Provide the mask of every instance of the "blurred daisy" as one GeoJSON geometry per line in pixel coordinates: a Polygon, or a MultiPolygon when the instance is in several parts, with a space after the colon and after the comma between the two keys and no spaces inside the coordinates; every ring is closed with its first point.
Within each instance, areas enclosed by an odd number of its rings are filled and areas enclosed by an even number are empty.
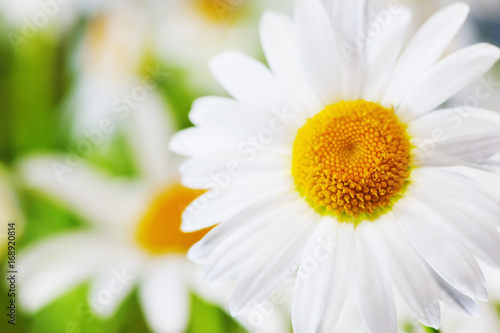
{"type": "Polygon", "coordinates": [[[147,45],[148,25],[147,17],[137,7],[126,5],[104,11],[90,20],[77,51],[74,66],[77,77],[77,81],[71,97],[69,109],[74,115],[74,134],[78,137],[83,137],[83,131],[99,127],[99,122],[104,118],[117,111],[123,105],[138,102],[125,100],[124,95],[131,95],[134,89],[147,89],[155,79],[154,73],[141,73],[147,45]]]}
{"type": "Polygon", "coordinates": [[[262,9],[271,7],[278,8],[285,8],[289,6],[290,0],[280,0],[271,2],[259,0],[170,0],[164,1],[150,0],[156,26],[154,36],[155,51],[164,59],[170,63],[181,67],[188,71],[193,86],[213,92],[217,84],[210,74],[206,65],[210,57],[228,48],[234,49],[251,54],[255,56],[259,55],[258,36],[255,31],[256,21],[262,9]]]}
{"type": "MultiPolygon", "coordinates": [[[[190,312],[190,291],[209,301],[220,305],[227,303],[227,287],[208,286],[201,278],[199,268],[184,258],[187,249],[204,235],[206,231],[184,234],[179,229],[182,209],[201,193],[180,186],[176,170],[177,162],[175,157],[166,150],[168,140],[172,130],[160,101],[153,95],[138,109],[132,113],[127,131],[142,177],[136,180],[114,179],[88,166],[82,166],[69,170],[64,168],[65,156],[44,156],[28,158],[20,164],[21,173],[27,186],[42,192],[66,204],[83,218],[92,223],[92,228],[46,239],[26,250],[19,258],[20,282],[20,302],[28,311],[35,312],[84,281],[91,280],[89,303],[97,314],[103,317],[112,316],[119,305],[135,286],[139,285],[139,295],[143,311],[149,325],[155,332],[184,332],[187,326],[190,312]],[[66,170],[62,183],[56,170],[66,170]]],[[[274,329],[283,330],[283,322],[272,321],[268,326],[262,326],[263,332],[270,332],[274,329]]]]}
{"type": "Polygon", "coordinates": [[[220,223],[189,251],[189,258],[206,266],[210,278],[240,278],[230,304],[231,313],[237,314],[265,298],[288,277],[298,271],[292,307],[292,319],[295,332],[329,332],[334,330],[350,287],[354,288],[361,320],[367,332],[398,332],[392,285],[394,283],[416,318],[426,326],[440,327],[440,301],[471,316],[480,314],[476,300],[487,299],[484,279],[476,258],[500,266],[500,191],[500,177],[481,164],[500,151],[500,117],[495,112],[474,108],[438,109],[440,105],[467,84],[487,72],[500,56],[500,49],[488,44],[474,45],[438,60],[465,20],[470,8],[464,4],[455,4],[441,10],[429,19],[403,49],[411,14],[402,8],[391,13],[391,24],[382,26],[377,22],[367,22],[366,1],[336,1],[328,11],[319,0],[298,0],[293,21],[283,14],[265,13],[261,25],[261,39],[270,70],[253,59],[236,52],[229,52],[216,57],[210,65],[215,77],[234,98],[204,97],[195,103],[189,117],[196,126],[176,134],[170,143],[173,151],[191,157],[181,168],[183,185],[209,189],[184,211],[183,231],[199,230],[220,223]]]}

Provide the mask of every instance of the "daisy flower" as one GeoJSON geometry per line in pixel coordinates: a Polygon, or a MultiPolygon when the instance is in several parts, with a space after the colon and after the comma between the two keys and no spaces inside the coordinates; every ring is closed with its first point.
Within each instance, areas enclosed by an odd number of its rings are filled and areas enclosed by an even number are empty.
{"type": "MultiPolygon", "coordinates": [[[[138,286],[140,302],[147,322],[154,332],[184,332],[188,323],[191,291],[216,304],[226,304],[228,297],[227,286],[209,286],[201,277],[200,268],[185,258],[186,250],[203,236],[206,231],[185,234],[180,231],[181,211],[201,193],[181,186],[176,171],[177,157],[167,151],[166,146],[172,130],[164,113],[162,102],[152,94],[131,116],[127,133],[142,178],[136,180],[111,178],[89,166],[82,165],[75,169],[69,170],[62,167],[66,161],[64,156],[44,156],[27,158],[20,165],[21,174],[27,186],[46,194],[64,203],[92,224],[90,229],[63,234],[44,240],[21,253],[19,260],[19,270],[24,273],[19,278],[20,302],[27,311],[35,312],[80,283],[90,280],[89,304],[98,316],[105,317],[112,316],[119,305],[134,287],[138,286]],[[59,170],[65,170],[63,181],[55,174],[59,170]]],[[[275,317],[259,332],[286,331],[280,318],[275,317]]]]}
{"type": "Polygon", "coordinates": [[[79,137],[83,135],[81,129],[97,128],[101,119],[118,110],[126,101],[122,95],[131,93],[133,89],[147,89],[153,79],[153,73],[143,73],[149,77],[142,78],[141,72],[147,45],[148,25],[147,18],[143,12],[142,7],[126,4],[118,7],[103,11],[90,20],[83,37],[76,51],[74,63],[77,81],[70,98],[69,109],[74,115],[74,134],[79,137]]]}
{"type": "Polygon", "coordinates": [[[440,59],[445,49],[465,21],[470,8],[460,3],[444,8],[431,17],[405,46],[405,34],[412,15],[401,7],[390,7],[390,24],[368,20],[366,1],[337,1],[328,9],[318,0],[297,0],[293,21],[285,15],[268,12],[263,17],[260,30],[263,48],[270,68],[238,52],[228,52],[216,57],[210,65],[215,77],[233,98],[205,97],[196,101],[190,114],[194,127],[176,134],[169,145],[176,152],[191,158],[180,167],[184,186],[208,189],[184,211],[182,229],[187,232],[219,224],[188,252],[189,258],[205,265],[207,278],[214,280],[239,279],[230,303],[230,313],[238,314],[265,298],[287,278],[296,273],[292,310],[294,332],[331,332],[335,327],[350,289],[355,293],[360,317],[367,332],[398,332],[394,292],[398,291],[420,323],[437,328],[440,324],[440,301],[456,310],[472,315],[479,315],[477,300],[487,300],[485,284],[477,259],[500,265],[500,200],[498,167],[486,162],[499,151],[500,115],[491,111],[469,107],[441,110],[440,105],[470,82],[487,72],[500,57],[500,49],[488,44],[476,44],[440,59]]]}
{"type": "Polygon", "coordinates": [[[177,0],[159,1],[151,0],[150,3],[152,8],[155,25],[154,32],[154,48],[160,57],[170,63],[186,70],[190,75],[192,85],[197,88],[213,91],[216,84],[206,68],[206,62],[214,55],[228,48],[234,49],[251,54],[255,56],[259,55],[258,35],[255,31],[256,20],[262,9],[271,6],[277,9],[286,9],[289,5],[289,0],[279,0],[271,2],[260,0],[177,0]]]}

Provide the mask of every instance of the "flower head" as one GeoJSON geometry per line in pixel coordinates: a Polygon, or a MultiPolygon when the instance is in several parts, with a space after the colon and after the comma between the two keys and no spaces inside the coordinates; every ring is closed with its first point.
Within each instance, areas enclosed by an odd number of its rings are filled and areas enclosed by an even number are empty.
{"type": "Polygon", "coordinates": [[[479,312],[476,301],[488,298],[478,259],[500,265],[498,166],[488,160],[500,151],[500,114],[475,107],[438,108],[469,83],[486,73],[500,57],[500,49],[488,44],[473,45],[443,58],[443,53],[464,22],[469,10],[467,5],[455,4],[441,10],[430,18],[403,48],[411,14],[402,7],[388,7],[389,22],[369,18],[366,1],[336,1],[323,4],[318,0],[298,0],[293,21],[285,15],[268,12],[261,18],[261,40],[269,68],[239,53],[227,52],[215,58],[210,65],[214,75],[233,98],[204,97],[195,102],[190,115],[195,127],[176,134],[170,143],[173,151],[191,157],[181,168],[183,185],[209,190],[192,203],[184,213],[183,230],[192,231],[220,223],[189,251],[189,258],[205,265],[207,276],[212,279],[240,279],[229,307],[235,315],[265,298],[288,277],[297,275],[291,314],[295,332],[330,332],[335,328],[349,291],[353,290],[363,325],[368,332],[398,332],[392,284],[396,286],[416,318],[427,326],[440,327],[440,301],[457,310],[476,316],[479,312]]]}
{"type": "MultiPolygon", "coordinates": [[[[35,156],[28,157],[20,163],[20,173],[26,186],[39,191],[63,203],[90,224],[90,228],[45,239],[19,254],[19,270],[24,272],[19,281],[20,287],[19,301],[22,307],[31,312],[36,312],[58,297],[85,281],[90,281],[89,304],[98,317],[109,317],[115,314],[119,306],[132,290],[137,287],[142,310],[149,327],[155,332],[184,332],[188,324],[190,312],[190,293],[195,293],[207,301],[225,307],[228,297],[228,285],[212,286],[203,281],[200,269],[185,258],[187,250],[209,230],[187,234],[180,231],[181,215],[184,208],[202,192],[180,186],[177,170],[179,157],[167,151],[166,146],[173,129],[159,97],[153,93],[130,115],[124,131],[140,175],[132,179],[128,178],[111,177],[85,163],[76,166],[68,162],[68,157],[63,155],[35,156]]],[[[284,325],[279,316],[275,316],[260,327],[265,330],[268,324],[280,328],[284,325]]],[[[249,325],[248,321],[241,319],[242,325],[249,325]]]]}

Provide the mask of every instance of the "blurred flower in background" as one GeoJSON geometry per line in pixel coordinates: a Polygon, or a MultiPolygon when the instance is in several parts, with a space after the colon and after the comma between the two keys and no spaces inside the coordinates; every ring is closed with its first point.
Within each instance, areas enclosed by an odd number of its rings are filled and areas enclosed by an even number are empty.
{"type": "MultiPolygon", "coordinates": [[[[65,156],[41,156],[28,158],[20,164],[22,178],[27,186],[47,194],[66,204],[92,225],[92,229],[46,239],[20,255],[19,268],[23,273],[19,283],[21,304],[31,311],[37,311],[78,284],[91,278],[89,302],[95,312],[102,317],[115,315],[118,306],[131,291],[135,285],[139,285],[139,296],[143,311],[149,325],[154,332],[185,332],[189,323],[191,291],[205,300],[223,307],[228,303],[228,286],[212,286],[203,279],[199,267],[188,261],[185,256],[188,249],[204,235],[207,231],[185,234],[180,231],[181,214],[185,207],[201,193],[179,185],[178,158],[166,150],[169,136],[172,132],[161,101],[152,94],[129,117],[126,131],[141,178],[136,180],[114,179],[84,164],[74,168],[67,166],[65,156]]],[[[279,331],[284,331],[286,326],[282,325],[279,331]]]]}
{"type": "MultiPolygon", "coordinates": [[[[182,233],[179,228],[182,209],[198,194],[181,186],[177,174],[178,158],[166,151],[171,132],[190,125],[187,115],[191,103],[200,93],[196,85],[207,91],[213,87],[185,74],[191,70],[190,62],[176,62],[174,48],[171,55],[163,49],[170,38],[162,27],[169,14],[171,20],[185,12],[173,2],[137,1],[30,1],[19,2],[1,1],[2,27],[6,32],[0,44],[0,95],[3,99],[0,139],[0,158],[6,165],[9,182],[1,182],[1,210],[2,222],[17,221],[16,263],[18,270],[16,327],[1,321],[0,331],[37,332],[263,332],[288,332],[290,325],[278,310],[269,312],[265,307],[233,320],[225,310],[231,285],[209,286],[196,266],[185,258],[185,251],[202,236],[182,233]],[[17,210],[13,188],[17,191],[23,214],[17,210]],[[27,219],[26,234],[22,234],[23,216],[27,219]],[[159,5],[170,9],[158,12],[159,5]]],[[[241,21],[255,34],[252,24],[257,23],[259,12],[250,1],[241,21]]],[[[211,38],[215,46],[215,31],[200,29],[196,35],[197,40],[185,40],[183,46],[196,50],[196,42],[211,38]]],[[[192,66],[206,71],[209,51],[192,66]]],[[[188,28],[191,23],[181,20],[172,26],[176,30],[188,28]]],[[[244,41],[239,45],[248,46],[245,36],[232,32],[234,41],[244,41]]],[[[3,284],[0,302],[7,304],[10,300],[3,284]]],[[[217,43],[217,51],[232,45],[228,43],[217,43]]],[[[258,54],[258,45],[254,43],[251,47],[258,54]]],[[[200,7],[210,11],[208,2],[200,7]]]]}
{"type": "Polygon", "coordinates": [[[268,9],[291,9],[292,0],[277,0],[273,1],[257,0],[174,0],[167,1],[151,0],[155,19],[154,47],[160,56],[171,64],[182,68],[188,72],[190,84],[199,89],[209,92],[221,92],[221,88],[208,70],[208,62],[212,56],[224,50],[231,49],[242,51],[257,57],[261,55],[257,26],[261,13],[268,9]]]}
{"type": "MultiPolygon", "coordinates": [[[[75,136],[82,139],[85,129],[98,127],[101,119],[108,116],[119,107],[122,94],[138,84],[146,85],[151,90],[152,83],[150,81],[154,78],[141,79],[142,73],[140,73],[147,50],[147,43],[149,34],[147,17],[140,6],[133,6],[126,3],[124,5],[113,7],[101,12],[96,16],[90,19],[86,25],[74,59],[74,71],[77,78],[68,107],[68,112],[73,113],[72,117],[74,126],[75,136]]],[[[137,94],[142,92],[133,92],[137,94]]]]}

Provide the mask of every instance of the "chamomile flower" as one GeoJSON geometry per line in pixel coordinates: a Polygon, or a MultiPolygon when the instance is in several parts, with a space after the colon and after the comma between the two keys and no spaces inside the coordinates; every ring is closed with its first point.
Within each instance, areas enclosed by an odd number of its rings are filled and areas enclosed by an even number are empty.
{"type": "MultiPolygon", "coordinates": [[[[126,4],[120,7],[112,8],[105,10],[90,20],[77,51],[74,66],[77,77],[77,81],[70,98],[69,109],[74,119],[74,135],[82,138],[82,129],[88,130],[94,128],[98,128],[101,120],[115,112],[120,108],[125,95],[130,95],[135,88],[145,90],[154,78],[150,73],[141,74],[142,65],[145,55],[147,43],[148,26],[147,17],[144,12],[143,6],[134,6],[126,4]]],[[[132,100],[129,104],[136,104],[132,100]]]]}
{"type": "Polygon", "coordinates": [[[206,97],[196,101],[190,114],[195,127],[176,134],[171,141],[171,149],[190,158],[180,169],[184,186],[208,189],[183,212],[183,231],[199,230],[220,223],[189,251],[189,258],[206,266],[206,275],[213,280],[238,278],[239,282],[230,302],[231,313],[237,314],[265,298],[292,274],[297,274],[292,307],[292,319],[295,333],[330,332],[334,330],[349,291],[354,291],[361,319],[367,332],[397,332],[397,319],[392,285],[396,287],[416,318],[427,326],[440,327],[440,301],[456,310],[472,315],[479,315],[477,300],[487,299],[484,279],[477,258],[500,266],[500,177],[487,160],[499,151],[500,116],[492,111],[467,107],[440,109],[440,105],[469,83],[487,72],[500,57],[500,49],[488,44],[476,44],[440,59],[445,49],[466,19],[469,9],[466,4],[454,4],[439,11],[422,26],[404,48],[405,36],[412,14],[401,8],[391,14],[391,23],[384,26],[367,20],[366,1],[336,1],[329,11],[319,0],[298,0],[293,21],[285,15],[266,12],[261,23],[261,40],[270,69],[245,55],[235,52],[224,53],[212,61],[211,68],[216,78],[234,98],[206,97]]]}
{"type": "MultiPolygon", "coordinates": [[[[112,178],[87,165],[81,165],[75,168],[68,167],[65,156],[44,156],[28,158],[20,164],[21,173],[27,186],[46,194],[66,204],[91,224],[91,228],[46,239],[26,250],[19,256],[19,270],[23,272],[19,282],[20,287],[19,302],[27,311],[35,312],[80,283],[91,280],[89,303],[97,315],[104,317],[112,316],[125,297],[137,286],[144,315],[153,332],[185,332],[190,313],[190,293],[193,292],[210,302],[220,305],[227,303],[228,295],[227,286],[209,286],[201,277],[200,268],[187,260],[185,256],[187,249],[204,235],[207,231],[185,234],[180,231],[181,211],[200,193],[180,185],[177,172],[178,158],[167,151],[166,147],[171,131],[161,101],[152,94],[143,105],[132,113],[126,132],[142,177],[136,180],[112,178]]],[[[284,324],[280,317],[274,316],[254,332],[270,332],[283,330],[284,324]]]]}
{"type": "Polygon", "coordinates": [[[199,89],[214,91],[215,82],[206,68],[206,62],[214,55],[228,48],[235,49],[257,56],[259,51],[258,42],[258,35],[255,31],[256,20],[262,9],[271,6],[282,9],[288,7],[289,0],[266,1],[258,0],[247,1],[243,0],[179,0],[157,1],[150,1],[154,13],[155,31],[154,37],[155,51],[164,59],[173,65],[181,67],[187,71],[192,85],[199,89]]]}

